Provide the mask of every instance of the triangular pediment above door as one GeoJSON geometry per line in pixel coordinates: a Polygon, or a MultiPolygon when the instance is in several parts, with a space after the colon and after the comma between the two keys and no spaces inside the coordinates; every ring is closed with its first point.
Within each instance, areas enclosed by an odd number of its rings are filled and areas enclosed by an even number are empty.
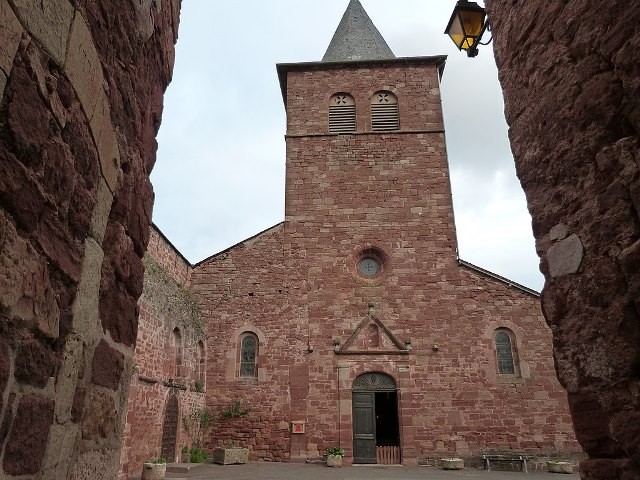
{"type": "Polygon", "coordinates": [[[348,340],[336,350],[336,354],[367,355],[381,355],[398,354],[405,355],[410,352],[410,346],[403,343],[386,327],[383,322],[370,312],[358,325],[348,340]]]}

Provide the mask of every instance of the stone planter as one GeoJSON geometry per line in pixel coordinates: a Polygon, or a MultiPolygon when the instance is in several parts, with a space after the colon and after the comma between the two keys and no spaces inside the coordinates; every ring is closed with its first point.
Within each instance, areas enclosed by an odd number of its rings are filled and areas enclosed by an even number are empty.
{"type": "Polygon", "coordinates": [[[442,469],[447,470],[460,470],[464,468],[464,460],[460,458],[442,458],[441,461],[442,469]]]}
{"type": "Polygon", "coordinates": [[[574,472],[574,466],[572,463],[563,461],[547,461],[546,464],[548,472],[553,473],[563,473],[570,474],[574,472]]]}
{"type": "Polygon", "coordinates": [[[248,462],[249,454],[249,449],[245,448],[241,448],[215,448],[213,452],[213,462],[217,464],[227,465],[230,464],[244,464],[248,462]]]}
{"type": "Polygon", "coordinates": [[[182,452],[181,455],[181,463],[190,463],[191,456],[190,452],[182,452]]]}
{"type": "Polygon", "coordinates": [[[327,456],[326,465],[329,467],[341,467],[342,465],[343,457],[340,455],[329,455],[327,456]]]}
{"type": "Polygon", "coordinates": [[[145,463],[143,466],[141,480],[164,480],[166,472],[166,464],[145,463]]]}

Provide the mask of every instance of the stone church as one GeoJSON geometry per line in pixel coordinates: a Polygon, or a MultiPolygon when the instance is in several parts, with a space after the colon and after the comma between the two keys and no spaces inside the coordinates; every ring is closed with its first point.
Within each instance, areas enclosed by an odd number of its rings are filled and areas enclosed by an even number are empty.
{"type": "Polygon", "coordinates": [[[154,449],[174,460],[187,440],[178,420],[191,409],[205,404],[217,412],[239,401],[251,411],[241,418],[217,422],[207,435],[206,448],[232,443],[250,448],[252,459],[271,461],[303,461],[321,457],[328,446],[344,447],[346,463],[425,463],[444,456],[477,457],[483,453],[508,450],[538,457],[580,451],[574,436],[565,393],[556,379],[549,330],[541,313],[538,293],[458,258],[440,92],[445,56],[396,58],[358,0],[351,0],[322,61],[277,65],[287,119],[285,221],[193,266],[155,228],[147,255],[197,302],[202,329],[196,329],[159,307],[147,281],[142,299],[135,373],[131,385],[123,465],[137,463],[154,449]]]}

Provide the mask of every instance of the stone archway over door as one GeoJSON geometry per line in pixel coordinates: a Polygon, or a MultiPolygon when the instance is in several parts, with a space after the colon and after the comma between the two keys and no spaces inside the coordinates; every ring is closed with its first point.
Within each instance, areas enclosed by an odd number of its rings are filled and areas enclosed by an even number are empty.
{"type": "Polygon", "coordinates": [[[352,403],[354,463],[365,464],[400,464],[400,444],[397,387],[393,378],[383,373],[372,372],[361,375],[354,380],[352,391],[352,403]]]}
{"type": "Polygon", "coordinates": [[[177,435],[179,420],[179,405],[177,397],[174,395],[170,395],[167,401],[164,415],[162,439],[161,456],[170,463],[174,462],[176,459],[176,453],[177,435]]]}

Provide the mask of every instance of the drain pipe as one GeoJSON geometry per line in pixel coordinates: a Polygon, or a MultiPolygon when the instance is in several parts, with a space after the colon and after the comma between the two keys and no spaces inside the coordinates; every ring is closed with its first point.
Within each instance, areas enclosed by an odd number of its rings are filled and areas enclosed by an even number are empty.
{"type": "Polygon", "coordinates": [[[340,366],[338,363],[337,368],[337,395],[338,409],[337,407],[338,415],[337,421],[338,435],[338,446],[342,448],[341,441],[341,400],[340,391],[341,393],[340,386],[340,366]]]}

